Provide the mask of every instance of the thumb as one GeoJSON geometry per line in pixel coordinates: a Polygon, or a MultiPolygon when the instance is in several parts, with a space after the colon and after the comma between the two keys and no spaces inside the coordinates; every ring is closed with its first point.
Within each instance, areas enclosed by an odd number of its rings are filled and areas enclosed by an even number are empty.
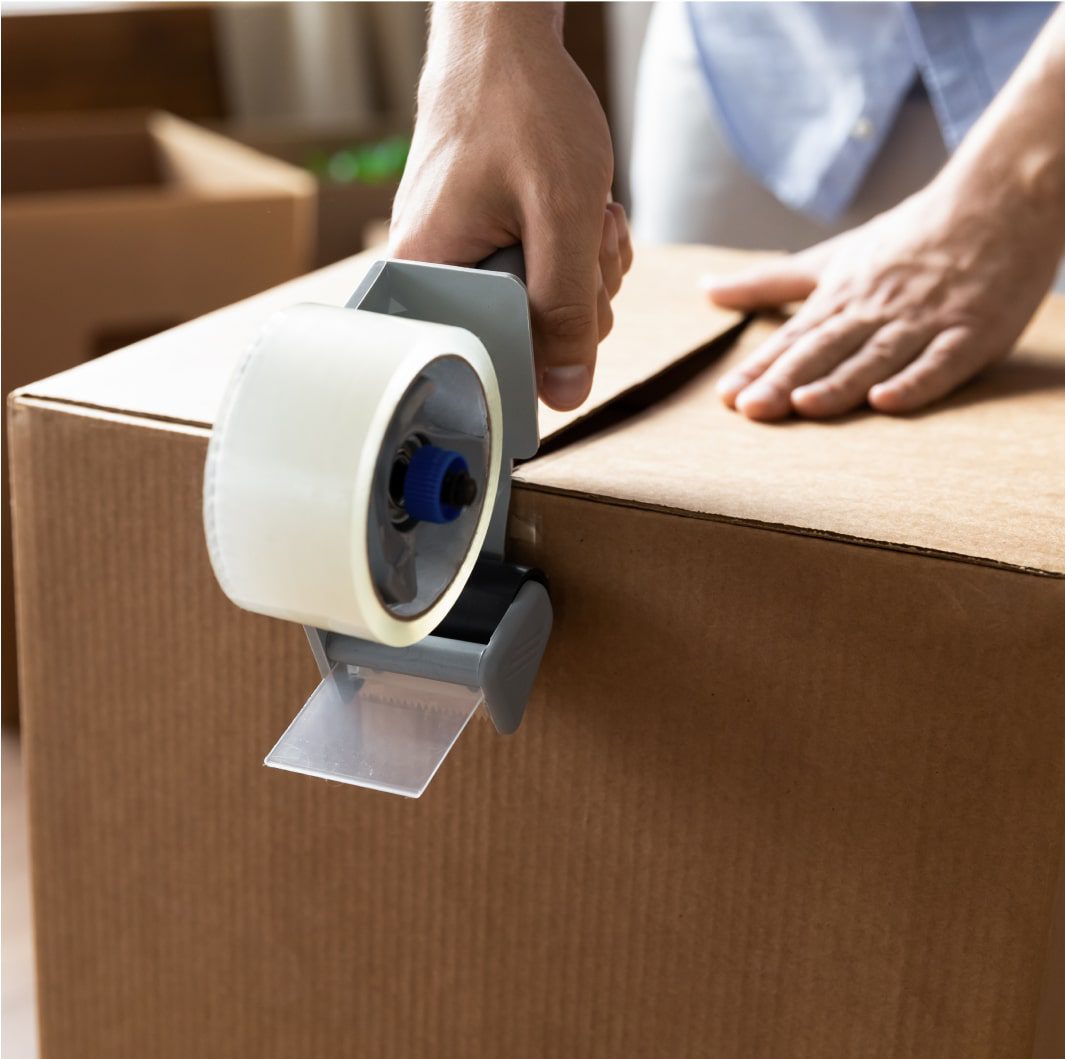
{"type": "Polygon", "coordinates": [[[703,276],[701,285],[714,303],[722,307],[743,310],[771,307],[806,298],[816,287],[818,278],[813,259],[805,254],[798,254],[756,265],[733,276],[703,276]]]}
{"type": "Polygon", "coordinates": [[[594,224],[583,218],[572,226],[553,218],[523,230],[529,298],[532,317],[535,356],[541,397],[550,406],[559,410],[570,410],[581,404],[590,391],[598,342],[598,320],[597,301],[600,285],[599,252],[602,223],[601,211],[592,211],[594,224]]]}

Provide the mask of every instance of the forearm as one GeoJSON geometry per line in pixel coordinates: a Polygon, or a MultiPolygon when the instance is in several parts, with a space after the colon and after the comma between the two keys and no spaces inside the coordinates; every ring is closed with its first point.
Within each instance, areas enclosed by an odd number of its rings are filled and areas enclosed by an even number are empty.
{"type": "Polygon", "coordinates": [[[1065,7],[1059,8],[1053,15],[1006,86],[970,132],[937,181],[950,186],[961,195],[976,193],[983,197],[991,196],[991,201],[1006,201],[1035,222],[1048,226],[1048,239],[1059,236],[1059,247],[1065,247],[1065,7]]]}

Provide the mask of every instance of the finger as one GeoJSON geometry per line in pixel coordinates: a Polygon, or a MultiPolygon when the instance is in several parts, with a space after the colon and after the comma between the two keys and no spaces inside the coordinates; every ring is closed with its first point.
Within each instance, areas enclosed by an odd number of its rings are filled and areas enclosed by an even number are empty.
{"type": "Polygon", "coordinates": [[[776,306],[808,297],[814,290],[818,281],[818,272],[812,265],[812,258],[801,253],[757,265],[733,276],[704,276],[701,283],[711,300],[719,306],[745,311],[776,306]]]}
{"type": "Polygon", "coordinates": [[[616,202],[609,202],[607,207],[614,219],[618,234],[619,251],[623,273],[627,273],[632,265],[634,253],[626,212],[621,204],[616,202]]]}
{"type": "Polygon", "coordinates": [[[763,420],[783,418],[792,412],[791,392],[798,387],[824,377],[862,345],[876,329],[877,323],[841,314],[828,319],[799,338],[753,383],[738,394],[735,401],[735,408],[749,418],[763,420]]]}
{"type": "Polygon", "coordinates": [[[899,371],[915,357],[928,342],[929,332],[898,322],[892,322],[882,327],[856,352],[844,360],[827,376],[793,390],[791,396],[792,407],[801,415],[812,418],[820,418],[840,415],[864,404],[870,388],[899,371]]]}
{"type": "Polygon", "coordinates": [[[393,211],[389,231],[388,256],[396,259],[473,266],[500,248],[517,242],[521,231],[515,226],[501,225],[495,217],[500,213],[495,209],[485,210],[486,203],[482,200],[453,196],[446,211],[429,207],[417,210],[404,210],[398,204],[393,211]]]}
{"type": "Polygon", "coordinates": [[[525,248],[528,288],[534,335],[534,349],[541,395],[547,405],[560,410],[569,410],[581,404],[590,390],[599,334],[597,304],[600,281],[599,250],[602,233],[602,214],[598,210],[591,216],[574,211],[568,216],[542,214],[523,225],[522,235],[525,248]]]}
{"type": "Polygon", "coordinates": [[[598,332],[599,341],[605,339],[612,329],[614,317],[610,296],[605,284],[600,284],[597,300],[598,332]]]}
{"type": "Polygon", "coordinates": [[[457,233],[439,226],[422,225],[414,228],[390,229],[387,254],[393,259],[460,265],[472,267],[499,249],[514,242],[514,236],[503,232],[493,238],[475,237],[467,233],[457,233]]]}
{"type": "Polygon", "coordinates": [[[953,327],[937,335],[911,364],[898,373],[870,389],[868,396],[869,403],[879,411],[890,413],[902,413],[916,410],[948,394],[985,367],[989,360],[985,350],[971,331],[963,327],[953,327]]]}
{"type": "Polygon", "coordinates": [[[828,305],[821,305],[810,301],[754,350],[739,366],[725,374],[716,384],[717,393],[728,407],[735,407],[735,401],[739,394],[766,371],[786,350],[804,334],[830,317],[833,311],[828,305]]]}
{"type": "Polygon", "coordinates": [[[615,218],[609,210],[604,210],[603,231],[600,247],[599,262],[601,275],[609,297],[613,297],[620,289],[623,273],[619,247],[619,238],[615,218]]]}

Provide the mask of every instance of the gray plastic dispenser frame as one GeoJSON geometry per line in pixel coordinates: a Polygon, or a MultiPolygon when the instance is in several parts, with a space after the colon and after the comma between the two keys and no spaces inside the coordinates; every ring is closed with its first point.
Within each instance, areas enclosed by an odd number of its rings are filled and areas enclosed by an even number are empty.
{"type": "MultiPolygon", "coordinates": [[[[304,627],[323,681],[264,761],[271,766],[413,797],[421,794],[477,707],[483,702],[497,731],[507,734],[517,730],[550,633],[553,609],[542,578],[516,576],[481,584],[472,604],[481,607],[494,593],[508,593],[490,602],[492,611],[503,615],[486,636],[464,639],[434,634],[409,647],[395,648],[312,627],[304,627]]],[[[465,328],[481,340],[492,360],[502,399],[502,460],[499,484],[481,557],[503,564],[513,461],[533,456],[538,448],[537,395],[529,312],[520,246],[499,251],[475,269],[395,260],[376,261],[351,297],[346,307],[465,328]]],[[[463,606],[465,594],[452,612],[463,606]]]]}

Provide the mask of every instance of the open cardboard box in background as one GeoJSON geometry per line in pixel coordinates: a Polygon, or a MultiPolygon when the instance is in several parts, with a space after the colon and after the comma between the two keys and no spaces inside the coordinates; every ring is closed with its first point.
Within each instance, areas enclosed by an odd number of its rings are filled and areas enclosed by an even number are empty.
{"type": "MultiPolygon", "coordinates": [[[[2,285],[2,331],[4,392],[300,275],[311,266],[315,183],[306,173],[162,112],[130,111],[41,117],[6,117],[3,124],[2,227],[4,262],[2,285]]],[[[5,466],[4,517],[4,717],[12,718],[17,704],[5,466]]]]}
{"type": "MultiPolygon", "coordinates": [[[[359,252],[380,238],[382,230],[386,233],[399,178],[372,182],[353,180],[347,182],[318,178],[316,203],[316,266],[328,265],[359,252]]],[[[328,126],[317,130],[282,122],[231,124],[224,127],[226,134],[252,148],[308,170],[323,156],[330,156],[343,149],[382,141],[399,136],[410,136],[410,118],[398,117],[342,127],[328,126]]]]}
{"type": "Polygon", "coordinates": [[[44,1055],[524,1057],[799,1056],[1056,1058],[1065,1052],[1065,713],[1064,702],[1065,302],[1049,301],[1014,357],[933,410],[900,420],[862,412],[837,423],[752,424],[720,407],[713,379],[771,326],[707,309],[693,278],[745,260],[708,249],[643,250],[618,300],[616,330],[602,348],[594,396],[579,414],[544,413],[545,454],[519,468],[510,523],[513,555],[550,575],[557,623],[523,726],[501,738],[484,717],[473,720],[423,798],[415,802],[263,768],[260,761],[314,685],[316,672],[300,628],[236,610],[219,591],[208,565],[201,522],[202,469],[209,429],[229,370],[270,309],[305,300],[342,304],[370,261],[359,257],[20,391],[10,405],[42,1043],[44,1055]]]}

